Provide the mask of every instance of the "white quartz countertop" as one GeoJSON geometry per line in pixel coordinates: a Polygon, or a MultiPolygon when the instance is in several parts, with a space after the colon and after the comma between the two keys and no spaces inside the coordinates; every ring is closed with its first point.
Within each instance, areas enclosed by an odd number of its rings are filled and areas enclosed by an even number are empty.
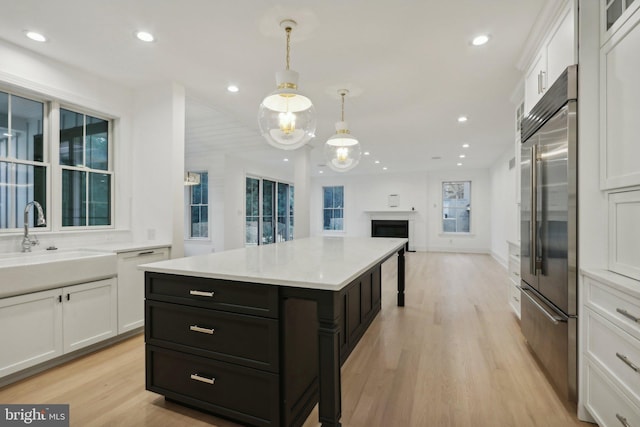
{"type": "Polygon", "coordinates": [[[102,244],[93,245],[83,248],[87,250],[91,250],[117,253],[138,251],[145,250],[150,250],[168,247],[171,247],[171,242],[149,241],[144,242],[122,242],[118,243],[114,242],[102,244]]]}
{"type": "Polygon", "coordinates": [[[251,247],[196,256],[175,259],[140,265],[139,268],[146,271],[200,277],[318,289],[340,290],[354,279],[381,261],[403,248],[408,239],[401,238],[328,237],[312,237],[268,245],[251,247]]]}

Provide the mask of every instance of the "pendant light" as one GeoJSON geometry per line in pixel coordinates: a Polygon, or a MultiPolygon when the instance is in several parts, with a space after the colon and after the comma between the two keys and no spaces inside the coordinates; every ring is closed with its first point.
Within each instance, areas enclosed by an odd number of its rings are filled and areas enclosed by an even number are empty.
{"type": "Polygon", "coordinates": [[[315,136],[316,120],[314,108],[310,99],[297,91],[298,73],[290,69],[290,35],[292,30],[297,25],[295,21],[288,19],[283,21],[279,24],[286,31],[286,70],[276,73],[277,89],[266,96],[259,107],[258,120],[261,133],[271,145],[279,149],[290,150],[298,148],[302,146],[315,136]]]}
{"type": "Polygon", "coordinates": [[[186,172],[184,176],[184,185],[187,186],[192,186],[199,185],[200,183],[200,175],[199,173],[191,172],[186,172]]]}
{"type": "Polygon", "coordinates": [[[332,169],[339,172],[344,172],[352,169],[359,163],[362,154],[359,142],[349,131],[347,122],[344,119],[344,106],[345,96],[350,92],[345,89],[341,89],[337,92],[341,96],[342,104],[342,108],[341,121],[336,123],[336,133],[326,141],[324,151],[328,166],[332,169]]]}

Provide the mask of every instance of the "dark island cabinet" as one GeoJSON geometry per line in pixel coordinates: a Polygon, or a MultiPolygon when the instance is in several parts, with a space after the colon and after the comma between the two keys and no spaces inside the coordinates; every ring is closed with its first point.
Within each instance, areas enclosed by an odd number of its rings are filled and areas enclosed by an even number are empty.
{"type": "MultiPolygon", "coordinates": [[[[316,299],[319,291],[302,288],[251,283],[150,272],[145,272],[145,297],[146,388],[177,402],[211,412],[249,426],[301,426],[318,401],[320,352],[319,347],[319,320],[325,314],[319,313],[316,299]]],[[[381,308],[381,270],[378,264],[337,292],[327,291],[337,301],[340,348],[340,364],[344,362],[381,308]]]]}

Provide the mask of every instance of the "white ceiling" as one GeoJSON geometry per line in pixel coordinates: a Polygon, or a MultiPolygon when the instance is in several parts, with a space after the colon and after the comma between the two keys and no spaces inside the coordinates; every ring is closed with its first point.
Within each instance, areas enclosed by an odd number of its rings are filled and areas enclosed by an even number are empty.
{"type": "Polygon", "coordinates": [[[301,0],[293,1],[231,0],[0,0],[0,38],[133,88],[158,82],[175,81],[187,87],[187,152],[232,152],[291,168],[281,160],[292,154],[272,148],[258,135],[257,110],[262,97],[275,88],[275,72],[285,67],[285,32],[278,26],[281,19],[292,18],[300,25],[292,32],[291,67],[300,73],[299,88],[313,100],[318,117],[317,137],[311,142],[314,176],[322,168],[322,147],[340,116],[339,88],[348,88],[358,95],[347,99],[345,113],[353,134],[359,138],[365,151],[371,152],[352,173],[381,173],[383,164],[391,172],[456,168],[459,154],[466,153],[462,168],[487,168],[514,142],[514,106],[510,99],[523,73],[515,67],[534,23],[548,0],[301,0]],[[158,40],[148,45],[133,38],[138,28],[152,32],[158,40]],[[24,36],[26,29],[43,32],[50,40],[38,45],[24,36]],[[483,47],[471,47],[470,40],[479,33],[490,33],[491,41],[483,47]],[[241,88],[237,94],[228,93],[225,87],[232,82],[241,88]],[[456,120],[459,115],[468,115],[468,122],[460,125],[456,120]],[[460,145],[471,144],[465,151],[460,145]]]}

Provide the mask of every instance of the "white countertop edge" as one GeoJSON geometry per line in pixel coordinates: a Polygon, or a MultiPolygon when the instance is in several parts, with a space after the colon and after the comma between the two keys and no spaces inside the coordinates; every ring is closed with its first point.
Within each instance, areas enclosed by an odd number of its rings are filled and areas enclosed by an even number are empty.
{"type": "Polygon", "coordinates": [[[583,275],[604,283],[620,291],[631,295],[636,298],[640,298],[640,281],[619,274],[606,269],[598,269],[582,268],[579,272],[583,275]]]}
{"type": "Polygon", "coordinates": [[[171,242],[156,241],[152,242],[148,241],[146,242],[127,242],[115,243],[111,242],[102,244],[99,244],[82,247],[82,249],[87,250],[110,252],[118,253],[133,252],[143,250],[150,250],[164,248],[171,248],[171,242]]]}
{"type": "Polygon", "coordinates": [[[364,267],[356,271],[347,278],[338,283],[330,283],[314,281],[295,281],[270,277],[266,277],[253,274],[246,274],[238,275],[219,273],[209,271],[180,269],[169,267],[164,267],[157,265],[166,263],[169,261],[139,265],[138,269],[144,271],[185,276],[217,279],[251,283],[273,285],[320,290],[339,291],[365,272],[384,260],[388,259],[404,247],[408,239],[404,238],[396,238],[400,243],[364,267]]]}

